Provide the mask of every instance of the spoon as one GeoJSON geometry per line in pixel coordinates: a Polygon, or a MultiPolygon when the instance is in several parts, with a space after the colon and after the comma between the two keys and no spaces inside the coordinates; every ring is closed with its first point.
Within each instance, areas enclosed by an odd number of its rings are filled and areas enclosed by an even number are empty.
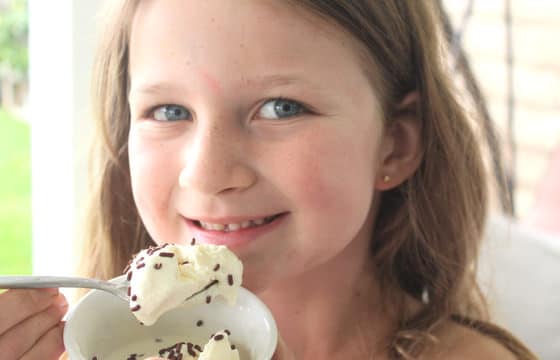
{"type": "Polygon", "coordinates": [[[85,288],[96,289],[108,292],[129,303],[128,289],[129,283],[124,275],[106,281],[102,280],[78,277],[43,276],[0,276],[0,289],[19,289],[42,288],[85,288]]]}
{"type": "MultiPolygon", "coordinates": [[[[85,288],[96,289],[108,292],[129,303],[128,287],[131,286],[125,274],[120,276],[106,281],[102,280],[78,277],[41,276],[0,276],[0,289],[19,289],[42,288],[85,288]]],[[[214,280],[203,288],[189,296],[185,301],[189,300],[195,296],[207,290],[219,282],[214,280]]]]}

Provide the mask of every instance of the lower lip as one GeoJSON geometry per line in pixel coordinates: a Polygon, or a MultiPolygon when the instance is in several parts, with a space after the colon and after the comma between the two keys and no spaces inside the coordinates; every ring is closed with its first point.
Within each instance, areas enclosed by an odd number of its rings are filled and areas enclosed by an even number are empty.
{"type": "Polygon", "coordinates": [[[187,220],[187,223],[191,230],[197,243],[220,245],[226,245],[231,248],[240,247],[254,241],[275,229],[283,223],[288,214],[284,213],[277,217],[270,223],[229,232],[209,230],[204,229],[197,225],[191,220],[187,220]]]}

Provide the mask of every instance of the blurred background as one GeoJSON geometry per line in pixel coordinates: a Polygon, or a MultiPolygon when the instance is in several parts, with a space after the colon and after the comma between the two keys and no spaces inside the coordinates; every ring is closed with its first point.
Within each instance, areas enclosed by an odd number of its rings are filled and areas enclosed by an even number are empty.
{"type": "MultiPolygon", "coordinates": [[[[465,101],[484,115],[482,120],[493,124],[498,131],[490,136],[489,163],[493,163],[492,148],[500,150],[504,166],[493,170],[505,181],[496,196],[481,267],[481,278],[486,287],[497,318],[538,352],[543,359],[560,359],[560,271],[560,47],[556,44],[560,36],[560,0],[432,0],[444,7],[451,52],[450,64],[465,95],[465,101]],[[471,76],[477,80],[478,88],[469,80],[471,76]]],[[[88,80],[95,37],[95,14],[103,1],[61,0],[0,0],[0,274],[72,274],[81,207],[80,196],[85,190],[86,171],[84,146],[89,130],[88,80]]]]}
{"type": "Polygon", "coordinates": [[[31,195],[30,138],[30,127],[29,120],[25,113],[28,99],[28,21],[26,0],[0,0],[0,245],[0,274],[11,273],[29,273],[31,269],[31,195]]]}

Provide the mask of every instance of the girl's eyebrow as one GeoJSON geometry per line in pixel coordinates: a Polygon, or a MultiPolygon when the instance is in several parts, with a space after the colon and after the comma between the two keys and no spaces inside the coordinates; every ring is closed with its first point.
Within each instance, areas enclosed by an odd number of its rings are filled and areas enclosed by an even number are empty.
{"type": "MultiPolygon", "coordinates": [[[[320,88],[312,82],[305,78],[305,76],[298,76],[298,74],[287,74],[283,75],[275,74],[270,75],[265,75],[252,78],[243,78],[242,80],[243,86],[247,86],[254,87],[260,90],[268,88],[280,87],[300,84],[309,86],[313,88],[320,88]]],[[[131,87],[129,94],[129,98],[142,94],[143,95],[152,95],[163,94],[173,92],[184,92],[186,89],[175,82],[145,82],[131,87]]]]}
{"type": "Polygon", "coordinates": [[[139,85],[132,87],[129,92],[129,98],[130,98],[137,94],[156,94],[167,93],[171,92],[184,91],[184,89],[177,85],[173,83],[163,82],[156,82],[152,83],[149,82],[145,83],[140,83],[139,85]]]}
{"type": "Polygon", "coordinates": [[[322,87],[320,82],[316,82],[314,81],[304,74],[291,73],[289,74],[277,74],[258,76],[253,79],[249,79],[244,82],[247,86],[251,86],[257,89],[261,90],[293,86],[303,86],[308,90],[322,92],[324,89],[324,84],[322,87]]]}
{"type": "Polygon", "coordinates": [[[271,75],[267,75],[261,76],[253,80],[248,80],[247,83],[250,84],[253,82],[259,86],[276,86],[291,85],[297,83],[307,83],[304,78],[296,74],[292,74],[282,75],[273,74],[271,75]]]}

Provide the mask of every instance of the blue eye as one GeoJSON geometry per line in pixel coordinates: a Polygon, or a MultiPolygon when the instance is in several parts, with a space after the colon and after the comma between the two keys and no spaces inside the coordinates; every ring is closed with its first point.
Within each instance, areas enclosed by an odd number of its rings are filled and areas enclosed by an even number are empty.
{"type": "Polygon", "coordinates": [[[153,111],[152,114],[153,119],[160,121],[169,121],[188,120],[192,117],[189,111],[183,107],[178,105],[164,105],[156,107],[153,111]]]}
{"type": "Polygon", "coordinates": [[[263,105],[259,111],[259,116],[264,118],[273,119],[278,119],[291,117],[296,116],[305,111],[304,107],[299,103],[295,101],[284,99],[274,99],[268,101],[263,105]]]}

